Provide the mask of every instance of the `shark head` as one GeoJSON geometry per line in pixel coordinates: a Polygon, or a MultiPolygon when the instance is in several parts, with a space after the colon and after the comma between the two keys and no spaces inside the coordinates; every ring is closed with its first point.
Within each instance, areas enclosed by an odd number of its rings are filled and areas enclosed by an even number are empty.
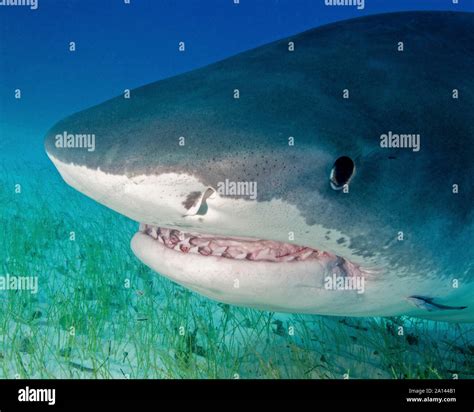
{"type": "Polygon", "coordinates": [[[141,224],[130,245],[137,257],[152,269],[182,285],[220,302],[277,311],[360,316],[392,316],[404,314],[450,321],[474,321],[474,285],[472,239],[472,169],[474,122],[468,108],[474,107],[474,76],[470,67],[474,53],[474,18],[467,13],[417,13],[372,16],[324,26],[244,53],[200,69],[142,87],[59,121],[47,134],[45,144],[47,153],[68,185],[141,224]],[[453,89],[460,89],[461,99],[453,100],[453,89]],[[402,35],[406,50],[396,50],[402,35]],[[449,42],[449,47],[439,48],[439,42],[449,42]],[[453,73],[452,59],[458,62],[453,73]]]}

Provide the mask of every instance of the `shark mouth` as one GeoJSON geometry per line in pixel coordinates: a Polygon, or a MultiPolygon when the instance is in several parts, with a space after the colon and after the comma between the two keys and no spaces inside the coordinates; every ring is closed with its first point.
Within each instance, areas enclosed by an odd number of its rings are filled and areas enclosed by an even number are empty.
{"type": "Polygon", "coordinates": [[[188,233],[173,229],[164,228],[152,225],[140,224],[139,232],[154,240],[157,246],[164,247],[182,255],[194,255],[239,261],[278,263],[312,262],[322,264],[330,270],[332,274],[340,276],[355,276],[361,274],[361,267],[335,254],[309,247],[270,240],[263,240],[250,238],[212,235],[197,233],[188,233]]]}
{"type": "Polygon", "coordinates": [[[340,299],[340,309],[334,313],[347,313],[344,308],[346,293],[328,293],[328,278],[332,280],[331,290],[340,290],[339,284],[350,293],[359,296],[359,290],[353,286],[362,285],[363,279],[372,277],[374,272],[336,254],[316,248],[271,240],[189,232],[140,223],[140,228],[131,241],[131,247],[135,255],[145,264],[159,274],[185,287],[217,301],[264,310],[299,313],[318,313],[325,310],[326,306],[340,299]]]}

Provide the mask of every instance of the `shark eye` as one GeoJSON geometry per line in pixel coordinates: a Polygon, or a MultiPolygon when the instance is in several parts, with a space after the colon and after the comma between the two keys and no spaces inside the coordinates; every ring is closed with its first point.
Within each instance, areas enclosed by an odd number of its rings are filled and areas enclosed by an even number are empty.
{"type": "Polygon", "coordinates": [[[350,157],[344,156],[340,156],[335,162],[331,171],[330,177],[330,181],[331,187],[335,190],[339,190],[343,188],[350,180],[354,174],[355,170],[355,165],[353,161],[350,157]]]}

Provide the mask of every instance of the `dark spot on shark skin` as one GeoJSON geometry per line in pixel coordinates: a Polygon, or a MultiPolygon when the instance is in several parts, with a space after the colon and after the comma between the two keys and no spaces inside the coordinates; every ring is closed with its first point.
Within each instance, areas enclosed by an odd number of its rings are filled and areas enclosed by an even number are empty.
{"type": "Polygon", "coordinates": [[[335,241],[339,244],[345,243],[346,239],[343,237],[342,237],[336,240],[338,241],[335,241]]]}
{"type": "Polygon", "coordinates": [[[190,209],[193,205],[194,206],[197,201],[200,197],[201,196],[201,192],[200,191],[196,191],[188,194],[186,198],[182,203],[182,204],[186,209],[190,209]]]}
{"type": "Polygon", "coordinates": [[[358,252],[357,250],[353,253],[356,255],[360,256],[364,258],[371,258],[376,256],[375,252],[371,252],[367,250],[361,251],[359,250],[358,252]]]}

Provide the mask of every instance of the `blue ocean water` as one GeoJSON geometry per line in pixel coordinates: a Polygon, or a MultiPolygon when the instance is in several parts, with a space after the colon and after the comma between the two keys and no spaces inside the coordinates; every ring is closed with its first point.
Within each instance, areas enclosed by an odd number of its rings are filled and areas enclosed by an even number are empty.
{"type": "Polygon", "coordinates": [[[407,10],[441,10],[474,11],[474,1],[460,0],[457,5],[450,0],[433,0],[365,1],[362,11],[353,6],[326,7],[323,0],[269,0],[255,1],[241,0],[238,5],[232,0],[131,0],[129,5],[120,0],[95,1],[91,0],[39,0],[38,8],[32,11],[28,7],[0,6],[0,114],[2,141],[2,150],[10,151],[16,146],[14,157],[27,156],[32,159],[45,158],[42,148],[42,138],[50,126],[65,116],[120,94],[126,88],[132,88],[196,68],[269,42],[327,23],[364,15],[407,10]],[[177,47],[178,41],[187,41],[187,53],[179,53],[177,47]],[[22,100],[13,99],[15,89],[22,89],[22,100]],[[71,41],[76,42],[76,51],[72,54],[68,48],[71,41]]]}
{"type": "Polygon", "coordinates": [[[37,275],[41,286],[37,294],[23,295],[2,294],[0,377],[28,376],[135,377],[324,377],[340,378],[349,370],[357,377],[445,377],[453,373],[472,378],[472,363],[466,363],[472,327],[460,328],[406,319],[391,321],[377,319],[349,320],[283,315],[227,307],[197,296],[154,275],[135,259],[128,245],[136,224],[93,202],[65,185],[47,158],[43,148],[43,136],[57,120],[139,86],[197,68],[266,43],[327,23],[370,14],[408,10],[439,10],[474,11],[474,2],[442,0],[365,1],[364,8],[325,6],[324,1],[304,0],[235,1],[231,0],[131,0],[129,5],[122,1],[39,0],[37,11],[21,6],[0,6],[0,125],[2,225],[6,230],[1,234],[2,274],[37,275]],[[431,339],[437,339],[455,340],[457,349],[450,355],[431,347],[431,339]],[[413,335],[401,344],[395,331],[402,323],[413,335]],[[286,331],[292,326],[301,332],[295,338],[287,336],[286,331]],[[178,42],[186,41],[186,53],[178,53],[178,42]],[[189,336],[183,339],[179,328],[186,330],[189,336]],[[75,42],[76,51],[69,51],[70,42],[75,42]]]}

